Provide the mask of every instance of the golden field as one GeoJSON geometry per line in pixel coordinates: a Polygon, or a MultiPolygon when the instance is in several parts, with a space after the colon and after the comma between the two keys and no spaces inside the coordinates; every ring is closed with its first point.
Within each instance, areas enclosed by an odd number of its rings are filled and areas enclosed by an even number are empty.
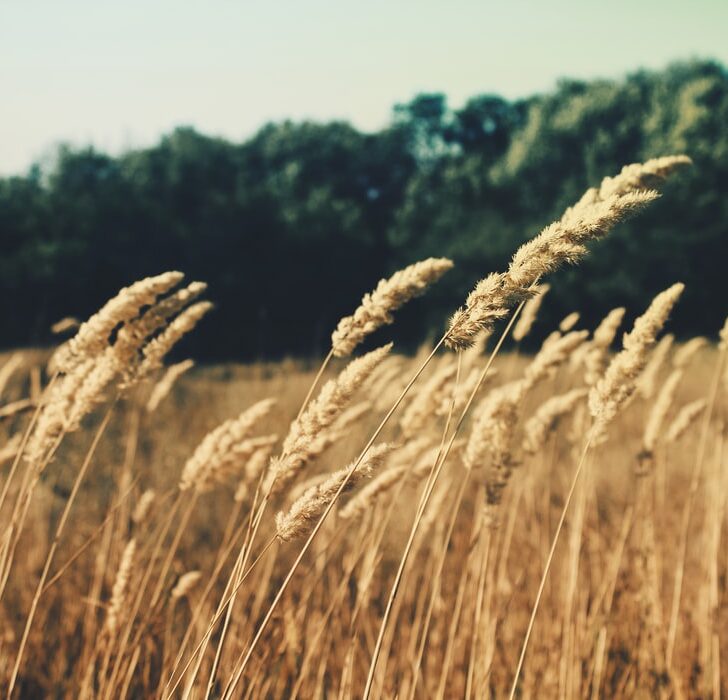
{"type": "MultiPolygon", "coordinates": [[[[55,557],[53,573],[62,572],[41,598],[19,682],[23,696],[69,696],[86,682],[110,697],[160,696],[186,635],[185,663],[212,618],[245,533],[234,531],[250,516],[250,501],[235,502],[236,478],[201,495],[190,511],[191,495],[176,490],[183,464],[207,432],[262,398],[279,398],[260,426],[260,434],[285,434],[315,373],[292,363],[198,368],[182,377],[154,412],[145,409],[149,385],[114,406],[112,418],[97,447],[55,557]],[[116,639],[104,642],[104,620],[124,549],[132,537],[138,543],[116,639]],[[178,578],[191,570],[203,575],[184,598],[170,597],[178,578]],[[133,523],[132,514],[145,490],[154,488],[155,500],[143,523],[133,523]],[[178,532],[182,533],[163,582],[158,578],[178,532]],[[105,667],[108,688],[98,674],[105,667]]],[[[610,429],[607,441],[593,452],[572,504],[535,625],[519,692],[528,697],[643,696],[717,697],[725,686],[719,667],[726,648],[724,607],[725,583],[725,385],[716,399],[709,427],[704,416],[675,444],[658,443],[653,469],[643,475],[639,461],[643,432],[661,382],[672,371],[668,357],[649,398],[638,396],[610,429]],[[684,576],[671,664],[664,657],[677,571],[684,576]],[[689,528],[684,528],[684,510],[692,498],[689,528]],[[680,543],[688,536],[684,559],[680,543]]],[[[469,674],[473,697],[500,697],[507,694],[544,563],[585,432],[586,416],[579,407],[559,422],[538,454],[524,457],[513,478],[495,523],[483,525],[481,475],[466,471],[457,455],[445,464],[397,600],[377,681],[382,697],[464,697],[469,674]]],[[[248,697],[326,697],[357,697],[361,692],[389,591],[425,477],[380,497],[365,516],[353,523],[331,517],[286,593],[245,677],[248,697]]],[[[101,418],[93,416],[83,431],[69,436],[37,489],[2,603],[2,675],[5,680],[60,513],[101,418]]],[[[296,552],[296,543],[276,544],[257,565],[238,594],[212,695],[218,697],[296,552]]],[[[356,397],[373,404],[369,413],[307,470],[308,476],[336,469],[352,461],[381,416],[386,399],[374,378],[356,397]]],[[[712,348],[701,348],[689,363],[666,418],[667,424],[687,402],[709,395],[720,355],[712,348]]],[[[565,365],[524,403],[526,421],[544,400],[583,383],[581,367],[565,365]]],[[[37,354],[25,353],[2,396],[7,403],[29,395],[37,354]]],[[[519,375],[530,359],[507,353],[495,361],[494,386],[519,375]]],[[[417,432],[439,445],[446,416],[431,414],[417,432]]],[[[209,647],[198,674],[195,697],[202,697],[214,658],[214,644],[209,647]]],[[[3,420],[3,445],[27,422],[27,414],[3,420]]],[[[415,359],[390,358],[405,378],[415,359]]],[[[445,353],[423,382],[456,358],[445,353]]],[[[273,532],[270,513],[259,538],[262,545],[273,532]]],[[[395,419],[385,437],[396,442],[401,432],[395,419]]],[[[452,390],[453,380],[440,387],[441,398],[452,390]]],[[[419,402],[416,392],[398,416],[419,402]]],[[[2,475],[6,477],[12,454],[6,453],[2,475]]]]}
{"type": "Polygon", "coordinates": [[[537,313],[560,266],[577,263],[614,225],[657,201],[661,183],[691,162],[686,156],[669,156],[631,165],[592,188],[556,221],[517,249],[506,271],[485,275],[449,320],[441,337],[407,358],[391,343],[366,351],[359,347],[375,331],[395,323],[394,312],[454,267],[448,258],[427,258],[383,279],[333,331],[330,352],[321,362],[193,367],[191,360],[165,366],[167,354],[211,309],[203,282],[183,283],[184,274],[173,271],[146,278],[123,289],[82,325],[66,320],[55,328],[68,338],[52,351],[7,354],[0,365],[0,687],[6,697],[139,698],[568,698],[599,697],[718,698],[725,694],[725,529],[728,320],[709,337],[674,343],[669,319],[686,286],[677,281],[638,309],[614,308],[596,327],[584,327],[576,310],[552,330],[540,327],[537,313]],[[529,355],[523,339],[537,333],[544,338],[529,355]]]}

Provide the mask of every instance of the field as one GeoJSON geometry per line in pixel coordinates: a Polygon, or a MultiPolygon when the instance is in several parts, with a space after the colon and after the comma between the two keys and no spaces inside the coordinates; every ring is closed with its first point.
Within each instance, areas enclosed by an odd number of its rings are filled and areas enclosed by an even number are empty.
{"type": "Polygon", "coordinates": [[[678,282],[637,309],[615,309],[595,328],[584,328],[576,311],[553,330],[539,327],[538,307],[549,302],[544,276],[586,254],[586,243],[657,197],[651,189],[688,160],[677,156],[632,166],[591,191],[558,221],[518,250],[507,272],[486,276],[451,319],[442,338],[408,357],[390,346],[357,349],[372,331],[393,322],[392,312],[448,271],[451,261],[429,258],[380,283],[332,335],[332,352],[322,361],[217,366],[163,365],[165,354],[210,310],[199,282],[180,287],[182,274],[166,273],[127,287],[56,350],[9,353],[0,358],[0,686],[8,697],[380,698],[601,697],[720,697],[725,694],[727,564],[725,530],[728,323],[712,337],[674,342],[668,319],[684,288],[678,282]],[[526,353],[523,338],[545,336],[536,353],[526,353]],[[511,335],[515,341],[505,352],[500,343],[511,335]]]}

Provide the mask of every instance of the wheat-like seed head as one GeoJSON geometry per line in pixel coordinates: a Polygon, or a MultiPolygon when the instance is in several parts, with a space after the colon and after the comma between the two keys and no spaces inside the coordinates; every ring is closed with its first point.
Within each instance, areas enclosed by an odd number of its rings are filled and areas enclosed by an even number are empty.
{"type": "Polygon", "coordinates": [[[604,373],[608,364],[608,353],[617,331],[622,322],[626,309],[622,307],[617,307],[609,312],[594,331],[592,339],[588,345],[584,358],[585,372],[585,381],[588,386],[592,386],[604,373]]]}
{"type": "Polygon", "coordinates": [[[310,402],[302,414],[291,425],[282,447],[281,455],[272,460],[265,481],[263,493],[279,494],[292,482],[310,460],[319,455],[328,443],[324,433],[329,430],[345,409],[356,390],[360,388],[380,363],[386,358],[392,347],[390,343],[350,362],[344,370],[334,379],[328,381],[322,388],[318,396],[310,402]]]}
{"type": "Polygon", "coordinates": [[[54,370],[65,373],[69,372],[85,359],[98,355],[108,346],[111,333],[120,324],[135,318],[143,307],[154,303],[158,296],[168,291],[180,282],[184,275],[180,272],[173,271],[144,279],[122,289],[97,312],[81,325],[76,335],[58,350],[52,363],[54,370]]]}
{"type": "Polygon", "coordinates": [[[558,327],[562,333],[566,333],[574,328],[574,327],[579,320],[580,316],[579,312],[572,312],[562,319],[558,327]]]}
{"type": "Polygon", "coordinates": [[[388,279],[383,279],[371,293],[364,296],[360,305],[353,314],[342,319],[332,335],[332,346],[334,355],[338,357],[348,356],[363,339],[383,325],[393,323],[392,313],[408,301],[424,293],[429,285],[439,280],[445,272],[452,268],[453,262],[444,258],[429,258],[398,271],[388,279]]]}
{"type": "Polygon", "coordinates": [[[278,538],[283,541],[288,541],[302,537],[309,534],[344,482],[351,475],[346,484],[345,490],[349,490],[364,478],[370,475],[374,469],[378,468],[392,448],[389,444],[382,444],[371,448],[357,466],[355,463],[330,475],[324,482],[311,488],[295,501],[286,513],[280,512],[276,515],[276,530],[278,538]]]}
{"type": "Polygon", "coordinates": [[[269,412],[275,403],[275,399],[266,398],[249,407],[237,417],[226,421],[205,436],[183,468],[179,486],[182,491],[193,487],[199,492],[209,490],[231,464],[238,465],[247,461],[257,448],[274,443],[274,436],[267,436],[261,443],[249,440],[251,432],[269,412]]]}
{"type": "Polygon", "coordinates": [[[604,429],[634,392],[636,387],[636,379],[645,366],[649,349],[654,345],[657,335],[664,325],[673,307],[684,290],[683,283],[677,283],[657,295],[645,313],[636,320],[632,331],[623,337],[623,350],[617,354],[608,367],[604,375],[590,391],[589,400],[590,411],[597,425],[596,430],[597,434],[604,429]]]}
{"type": "Polygon", "coordinates": [[[190,332],[197,324],[214,306],[209,302],[199,302],[190,306],[183,311],[156,337],[143,347],[143,359],[134,373],[133,380],[138,381],[161,367],[165,356],[183,336],[190,332]]]}
{"type": "Polygon", "coordinates": [[[673,403],[677,389],[683,375],[683,370],[679,368],[673,371],[662,385],[656,399],[651,408],[644,432],[643,437],[643,443],[642,447],[644,456],[651,455],[654,451],[662,429],[666,417],[673,403]]]}
{"type": "MultiPolygon", "coordinates": [[[[471,345],[480,328],[489,328],[497,320],[504,317],[512,306],[533,296],[535,285],[540,278],[566,263],[575,263],[587,253],[586,243],[601,238],[615,225],[656,199],[659,195],[655,190],[629,188],[641,179],[635,176],[624,179],[610,196],[596,196],[592,193],[565,213],[561,220],[553,223],[517,250],[506,273],[490,275],[479,283],[466,300],[465,307],[457,311],[451,319],[445,343],[454,350],[461,350],[471,345]]],[[[660,172],[672,172],[666,165],[660,172]]]]}
{"type": "Polygon", "coordinates": [[[173,600],[177,600],[183,597],[188,596],[191,591],[198,583],[202,575],[200,571],[196,570],[192,570],[182,575],[178,580],[170,595],[173,600]]]}
{"type": "Polygon", "coordinates": [[[680,439],[705,409],[708,402],[704,399],[698,399],[683,406],[674,419],[668,428],[666,435],[666,443],[673,443],[680,439]]]}
{"type": "Polygon", "coordinates": [[[126,545],[122,555],[112,589],[110,601],[107,612],[105,627],[106,632],[112,637],[118,628],[127,595],[127,590],[133,567],[136,551],[136,539],[131,539],[126,545]]]}
{"type": "Polygon", "coordinates": [[[360,518],[367,512],[369,512],[379,497],[393,488],[396,484],[400,483],[407,470],[407,466],[394,464],[375,477],[368,483],[340,509],[338,513],[339,517],[345,520],[351,520],[360,518]]]}
{"type": "Polygon", "coordinates": [[[181,362],[169,366],[160,380],[155,385],[146,404],[146,410],[151,413],[155,411],[163,400],[167,397],[178,378],[194,366],[194,360],[188,359],[181,362]]]}
{"type": "Polygon", "coordinates": [[[539,407],[534,415],[524,425],[524,451],[530,454],[535,454],[543,448],[549,433],[555,429],[560,419],[571,412],[574,408],[589,392],[585,389],[574,389],[568,392],[549,398],[539,407]]]}
{"type": "Polygon", "coordinates": [[[156,498],[156,492],[152,489],[147,489],[141,496],[132,514],[132,520],[137,526],[145,521],[156,498]]]}
{"type": "Polygon", "coordinates": [[[535,295],[526,301],[517,322],[514,327],[512,335],[514,340],[518,342],[522,341],[530,332],[536,320],[539,311],[545,296],[550,289],[550,284],[540,284],[535,289],[535,295]]]}

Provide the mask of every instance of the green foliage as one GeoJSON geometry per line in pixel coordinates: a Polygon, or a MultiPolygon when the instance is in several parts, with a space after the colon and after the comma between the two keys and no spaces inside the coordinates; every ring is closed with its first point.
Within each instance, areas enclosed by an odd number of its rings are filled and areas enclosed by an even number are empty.
{"type": "Polygon", "coordinates": [[[577,307],[590,324],[617,304],[639,312],[649,296],[679,279],[688,285],[673,325],[683,333],[713,333],[726,312],[723,273],[728,253],[728,76],[724,66],[694,61],[655,72],[640,71],[619,82],[562,81],[554,92],[514,102],[491,95],[476,96],[458,110],[450,110],[442,94],[425,94],[395,108],[390,127],[367,135],[342,122],[268,124],[242,145],[179,128],[152,147],[113,158],[91,150],[61,149],[50,172],[34,167],[26,176],[0,179],[0,286],[5,346],[47,341],[49,324],[67,314],[87,316],[120,287],[146,275],[175,267],[210,283],[217,310],[189,351],[211,358],[271,356],[325,351],[331,329],[383,275],[428,255],[450,255],[458,265],[425,300],[402,312],[397,338],[413,344],[428,332],[437,332],[477,279],[504,266],[517,246],[555,218],[587,188],[628,163],[682,151],[694,158],[695,167],[666,188],[664,197],[643,216],[617,229],[578,269],[558,273],[544,311],[544,326],[577,307]]]}

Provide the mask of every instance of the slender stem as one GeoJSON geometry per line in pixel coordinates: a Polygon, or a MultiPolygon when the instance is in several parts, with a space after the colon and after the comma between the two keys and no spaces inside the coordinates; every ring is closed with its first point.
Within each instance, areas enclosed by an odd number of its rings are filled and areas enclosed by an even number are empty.
{"type": "Polygon", "coordinates": [[[255,648],[272,616],[275,609],[303,558],[334,505],[336,501],[347,485],[352,475],[363,459],[401,402],[445,341],[446,336],[443,335],[397,399],[369,440],[358,458],[352,465],[346,477],[322,514],[281,585],[242,662],[235,674],[225,697],[230,697],[240,679],[255,648]]]}
{"type": "Polygon", "coordinates": [[[442,548],[433,578],[432,588],[423,625],[415,663],[412,668],[412,682],[409,696],[409,700],[413,700],[417,685],[417,681],[429,631],[429,627],[437,598],[440,591],[443,570],[450,542],[461,503],[470,478],[469,469],[462,480],[454,502],[451,515],[443,542],[442,548]]]}
{"type": "MultiPolygon", "coordinates": [[[[245,568],[262,520],[263,515],[269,500],[271,486],[257,510],[253,507],[251,514],[256,513],[252,522],[252,531],[248,530],[248,535],[234,566],[224,592],[223,597],[231,585],[236,585],[237,577],[245,568]]],[[[218,642],[205,697],[209,697],[218,667],[233,607],[235,602],[234,597],[229,604],[221,635],[218,642]]],[[[333,348],[331,348],[321,364],[317,373],[300,407],[295,420],[299,419],[305,410],[320,380],[333,357],[333,348]]],[[[255,498],[256,504],[260,486],[259,482],[255,498]]],[[[200,653],[200,660],[205,651],[205,646],[200,653]]],[[[199,670],[199,663],[195,675],[199,670]]]]}
{"type": "Polygon", "coordinates": [[[666,660],[668,669],[671,665],[676,639],[683,578],[687,549],[688,531],[692,512],[702,470],[702,465],[709,435],[710,425],[717,398],[726,357],[726,349],[722,349],[720,354],[711,385],[709,399],[709,404],[706,410],[701,434],[686,502],[683,510],[680,542],[678,548],[678,556],[668,630],[666,648],[666,660]]]}
{"type": "Polygon", "coordinates": [[[297,419],[300,418],[312,396],[314,391],[318,384],[333,356],[333,348],[331,348],[322,363],[315,377],[301,406],[297,415],[297,419]]]}
{"type": "Polygon", "coordinates": [[[551,545],[539,586],[519,658],[509,696],[509,700],[513,700],[524,661],[535,620],[552,562],[561,531],[562,531],[568,509],[575,491],[578,480],[584,466],[588,452],[595,434],[595,430],[593,426],[589,433],[577,467],[572,479],[570,486],[551,545]]]}
{"type": "MultiPolygon", "coordinates": [[[[9,488],[10,483],[16,471],[25,449],[33,428],[44,405],[43,400],[43,396],[41,396],[38,401],[37,405],[29,423],[25,430],[17,452],[14,458],[2,491],[0,495],[0,510],[3,507],[9,488]]],[[[44,394],[48,393],[59,375],[54,374],[49,383],[44,390],[44,394]]]]}
{"type": "Polygon", "coordinates": [[[400,585],[406,563],[409,556],[416,533],[443,465],[449,454],[453,444],[469,410],[499,350],[523,307],[525,302],[521,302],[508,323],[492,352],[480,376],[465,405],[444,453],[438,453],[436,458],[414,522],[392,587],[383,619],[380,625],[379,632],[368,674],[363,700],[368,700],[371,693],[375,670],[380,652],[385,631],[394,600],[400,585]]]}
{"type": "Polygon", "coordinates": [[[138,476],[130,485],[125,493],[121,496],[119,500],[110,510],[102,522],[97,528],[76,551],[58,570],[50,580],[45,585],[42,592],[42,595],[59,580],[65,572],[73,563],[91,544],[95,539],[103,530],[113,516],[123,504],[131,493],[139,478],[138,476]]]}
{"type": "MultiPolygon", "coordinates": [[[[276,540],[275,536],[270,538],[256,558],[247,570],[240,581],[235,587],[226,600],[222,603],[218,612],[213,618],[202,640],[194,650],[191,655],[187,663],[180,672],[180,676],[170,690],[168,694],[163,694],[163,697],[171,697],[174,692],[184,677],[185,673],[211,634],[216,623],[220,619],[225,608],[245,581],[248,575],[255,567],[276,540]]],[[[171,678],[167,685],[173,680],[171,678]]]]}
{"type": "Polygon", "coordinates": [[[14,687],[20,668],[24,651],[35,615],[53,559],[56,550],[81,484],[84,478],[103,433],[109,422],[114,406],[113,402],[109,407],[96,433],[73,485],[71,493],[66,503],[60,519],[39,581],[37,585],[25,626],[9,683],[7,697],[11,698],[14,687]]]}

